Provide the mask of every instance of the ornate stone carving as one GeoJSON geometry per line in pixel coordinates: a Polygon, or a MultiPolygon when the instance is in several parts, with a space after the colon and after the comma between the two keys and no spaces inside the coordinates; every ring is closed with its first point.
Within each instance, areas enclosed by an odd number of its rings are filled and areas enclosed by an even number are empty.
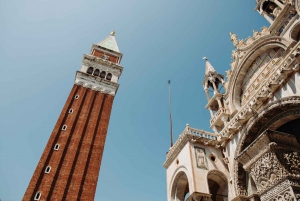
{"type": "Polygon", "coordinates": [[[291,151],[285,150],[277,154],[278,157],[281,162],[284,166],[287,171],[294,176],[297,175],[299,175],[300,177],[300,153],[295,151],[291,151]]]}
{"type": "Polygon", "coordinates": [[[237,47],[239,40],[238,42],[237,35],[232,33],[233,32],[228,33],[230,34],[230,38],[233,43],[235,47],[237,47]]]}
{"type": "Polygon", "coordinates": [[[261,28],[261,35],[263,36],[269,34],[270,32],[268,27],[265,26],[261,28]]]}
{"type": "Polygon", "coordinates": [[[254,39],[255,38],[249,37],[246,39],[246,44],[249,45],[253,43],[254,39]]]}
{"type": "Polygon", "coordinates": [[[207,164],[205,150],[206,149],[200,148],[195,147],[195,151],[197,166],[198,168],[202,168],[207,169],[207,164]]]}
{"type": "Polygon", "coordinates": [[[276,201],[295,201],[295,199],[293,195],[293,193],[291,189],[288,189],[282,193],[278,195],[273,199],[271,200],[276,201]]]}
{"type": "Polygon", "coordinates": [[[276,7],[273,11],[273,15],[276,17],[279,15],[282,10],[280,7],[276,7]]]}
{"type": "Polygon", "coordinates": [[[251,168],[250,172],[259,192],[261,192],[272,186],[280,181],[286,176],[287,176],[287,172],[283,169],[276,156],[275,153],[267,153],[257,161],[251,168]]]}
{"type": "Polygon", "coordinates": [[[261,200],[273,200],[276,196],[277,195],[289,188],[290,185],[289,180],[286,180],[282,182],[270,190],[261,195],[261,200]]]}
{"type": "Polygon", "coordinates": [[[295,194],[295,197],[297,201],[300,201],[300,194],[295,194]]]}
{"type": "Polygon", "coordinates": [[[258,31],[253,30],[253,37],[255,40],[259,38],[260,38],[261,35],[260,34],[258,31]]]}

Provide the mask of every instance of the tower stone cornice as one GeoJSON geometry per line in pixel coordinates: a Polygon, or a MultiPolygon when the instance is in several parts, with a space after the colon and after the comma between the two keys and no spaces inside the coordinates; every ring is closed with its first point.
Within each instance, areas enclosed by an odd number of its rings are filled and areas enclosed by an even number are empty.
{"type": "Polygon", "coordinates": [[[83,86],[83,87],[87,88],[91,88],[92,90],[99,91],[105,94],[109,94],[110,95],[115,96],[119,86],[119,84],[107,81],[106,80],[99,77],[95,77],[90,75],[86,73],[80,72],[82,71],[77,71],[75,78],[74,84],[83,86]]]}
{"type": "Polygon", "coordinates": [[[98,57],[92,55],[84,54],[83,60],[81,61],[85,62],[88,61],[97,63],[98,64],[105,65],[105,66],[120,70],[121,74],[123,70],[123,67],[119,64],[108,61],[98,57]]]}

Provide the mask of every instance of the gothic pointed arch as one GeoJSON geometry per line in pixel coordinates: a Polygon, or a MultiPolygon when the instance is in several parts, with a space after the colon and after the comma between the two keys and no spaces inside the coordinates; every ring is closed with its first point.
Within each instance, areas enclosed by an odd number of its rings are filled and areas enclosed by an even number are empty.
{"type": "MultiPolygon", "coordinates": [[[[239,110],[242,105],[242,100],[243,92],[247,91],[243,87],[243,82],[246,77],[249,70],[254,64],[254,63],[260,56],[265,54],[268,50],[273,49],[278,53],[278,49],[283,50],[278,54],[271,54],[276,57],[281,56],[279,57],[284,57],[285,53],[284,51],[291,45],[291,41],[288,40],[282,37],[276,36],[269,36],[266,38],[262,38],[258,39],[256,43],[247,47],[239,49],[239,54],[237,57],[237,62],[236,66],[232,70],[231,78],[228,85],[229,97],[229,106],[231,111],[239,110]]],[[[272,66],[276,63],[273,62],[266,66],[272,66]]],[[[265,69],[266,65],[262,67],[264,67],[265,69]]],[[[276,58],[279,59],[281,58],[276,58]]]]}

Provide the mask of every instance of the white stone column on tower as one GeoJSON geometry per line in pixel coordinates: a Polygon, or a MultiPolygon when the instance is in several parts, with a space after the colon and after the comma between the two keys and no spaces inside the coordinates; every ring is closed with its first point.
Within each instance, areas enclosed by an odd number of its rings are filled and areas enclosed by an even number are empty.
{"type": "Polygon", "coordinates": [[[205,90],[205,93],[208,101],[210,101],[209,91],[208,93],[209,89],[207,88],[203,89],[205,90]]]}
{"type": "Polygon", "coordinates": [[[284,7],[284,5],[280,2],[277,0],[273,0],[275,4],[277,4],[282,10],[284,7]]]}
{"type": "Polygon", "coordinates": [[[271,24],[273,24],[273,19],[271,19],[269,15],[264,11],[260,14],[271,24]]]}
{"type": "Polygon", "coordinates": [[[217,96],[219,97],[216,97],[217,103],[218,101],[219,108],[223,108],[223,106],[221,102],[221,97],[217,96]]]}
{"type": "Polygon", "coordinates": [[[211,118],[213,118],[214,115],[212,110],[210,106],[209,108],[209,112],[210,111],[211,118]]]}

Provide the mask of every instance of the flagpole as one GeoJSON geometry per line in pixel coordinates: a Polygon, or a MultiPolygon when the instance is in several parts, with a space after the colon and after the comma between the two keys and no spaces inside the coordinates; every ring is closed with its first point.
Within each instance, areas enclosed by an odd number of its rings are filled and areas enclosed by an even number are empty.
{"type": "Polygon", "coordinates": [[[170,84],[171,82],[172,81],[168,80],[169,90],[169,107],[170,123],[170,142],[171,140],[170,145],[171,145],[170,147],[174,146],[173,145],[173,138],[172,123],[172,115],[171,100],[171,88],[170,84]]]}

